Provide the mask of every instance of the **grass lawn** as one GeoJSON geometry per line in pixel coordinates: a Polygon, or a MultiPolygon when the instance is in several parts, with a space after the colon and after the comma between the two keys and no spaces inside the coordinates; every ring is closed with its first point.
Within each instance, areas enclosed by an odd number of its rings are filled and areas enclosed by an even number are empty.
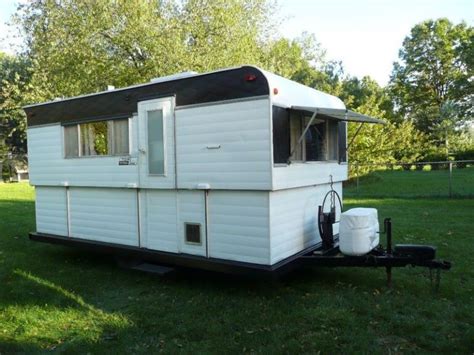
{"type": "Polygon", "coordinates": [[[34,190],[25,184],[0,184],[0,354],[16,352],[30,353],[49,352],[85,353],[220,353],[387,353],[472,353],[474,349],[474,269],[472,263],[473,246],[472,233],[474,210],[474,199],[396,199],[346,198],[344,207],[371,206],[378,208],[380,217],[392,216],[395,242],[436,244],[439,248],[437,256],[453,261],[453,270],[443,273],[439,294],[432,294],[426,270],[414,268],[394,269],[394,289],[387,290],[384,269],[304,269],[279,282],[251,280],[201,272],[182,272],[169,279],[117,268],[111,258],[62,247],[28,241],[27,233],[35,229],[34,214],[34,190]]]}
{"type": "MultiPolygon", "coordinates": [[[[345,196],[356,197],[449,197],[449,170],[419,171],[394,171],[386,170],[384,171],[377,171],[370,174],[359,179],[359,186],[357,190],[355,181],[351,182],[344,191],[345,196]]],[[[453,169],[452,174],[452,195],[455,197],[467,197],[474,198],[474,166],[462,169],[453,169]]]]}

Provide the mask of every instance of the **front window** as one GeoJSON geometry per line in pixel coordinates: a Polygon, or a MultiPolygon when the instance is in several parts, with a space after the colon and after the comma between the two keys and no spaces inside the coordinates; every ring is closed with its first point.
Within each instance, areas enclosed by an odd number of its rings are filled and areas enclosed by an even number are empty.
{"type": "Polygon", "coordinates": [[[273,112],[273,125],[274,163],[302,162],[313,161],[337,161],[339,154],[338,135],[339,137],[340,122],[322,115],[317,115],[311,123],[311,114],[305,112],[274,107],[273,112]]]}
{"type": "Polygon", "coordinates": [[[114,119],[116,120],[99,121],[76,124],[64,127],[64,137],[65,157],[71,157],[98,156],[129,155],[129,119],[114,119]]]}

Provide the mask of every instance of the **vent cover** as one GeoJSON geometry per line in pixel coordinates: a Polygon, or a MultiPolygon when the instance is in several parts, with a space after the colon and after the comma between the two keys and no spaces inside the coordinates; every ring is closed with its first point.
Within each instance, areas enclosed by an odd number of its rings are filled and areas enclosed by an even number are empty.
{"type": "Polygon", "coordinates": [[[201,226],[200,224],[192,223],[185,223],[185,239],[186,243],[195,244],[201,244],[201,226]]]}
{"type": "Polygon", "coordinates": [[[197,75],[200,73],[193,71],[185,71],[187,72],[183,72],[166,76],[161,77],[153,78],[149,81],[152,83],[156,83],[169,81],[187,78],[193,76],[197,75]]]}

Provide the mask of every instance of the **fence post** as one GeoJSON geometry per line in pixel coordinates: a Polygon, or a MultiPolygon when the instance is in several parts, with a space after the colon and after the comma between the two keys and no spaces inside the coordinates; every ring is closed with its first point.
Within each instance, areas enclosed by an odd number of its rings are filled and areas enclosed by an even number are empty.
{"type": "Polygon", "coordinates": [[[449,196],[451,199],[452,195],[452,162],[449,162],[449,196]]]}
{"type": "Polygon", "coordinates": [[[356,170],[356,191],[358,194],[359,190],[359,172],[358,165],[356,162],[355,166],[356,170]]]}

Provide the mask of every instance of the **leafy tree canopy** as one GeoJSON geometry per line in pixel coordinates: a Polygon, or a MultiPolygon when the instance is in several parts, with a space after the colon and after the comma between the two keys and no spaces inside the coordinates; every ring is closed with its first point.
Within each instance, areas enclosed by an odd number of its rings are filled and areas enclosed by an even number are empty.
{"type": "Polygon", "coordinates": [[[167,0],[163,1],[93,0],[79,0],[60,1],[46,0],[29,3],[21,8],[16,18],[24,32],[28,54],[33,64],[33,86],[46,97],[71,96],[104,89],[107,85],[124,86],[147,81],[151,78],[189,70],[201,72],[247,63],[261,64],[264,55],[262,43],[268,43],[272,25],[270,17],[274,12],[274,4],[265,0],[167,0]]]}
{"type": "Polygon", "coordinates": [[[30,63],[27,58],[20,56],[16,57],[0,52],[0,161],[7,152],[18,154],[26,153],[26,124],[23,110],[19,109],[19,104],[22,100],[22,92],[25,91],[30,78],[30,63]]]}
{"type": "Polygon", "coordinates": [[[423,22],[413,27],[410,34],[405,39],[399,54],[399,62],[395,62],[390,84],[393,99],[400,114],[415,123],[416,127],[426,133],[439,137],[441,132],[452,131],[466,126],[473,116],[474,88],[474,28],[462,23],[454,26],[448,19],[437,19],[423,22]]]}

